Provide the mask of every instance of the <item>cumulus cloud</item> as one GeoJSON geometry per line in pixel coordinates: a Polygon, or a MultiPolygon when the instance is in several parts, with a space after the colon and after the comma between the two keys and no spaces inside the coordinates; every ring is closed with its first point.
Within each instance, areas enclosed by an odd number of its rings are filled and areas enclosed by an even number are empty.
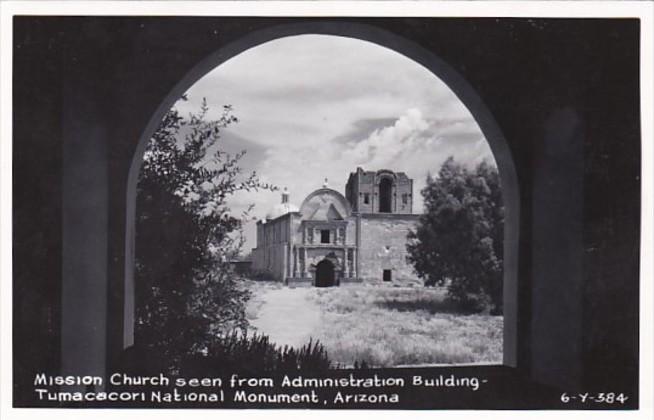
{"type": "Polygon", "coordinates": [[[406,150],[410,150],[416,148],[416,138],[420,136],[429,126],[428,122],[424,119],[420,110],[412,107],[391,126],[378,129],[373,132],[363,141],[353,142],[351,150],[347,151],[347,155],[352,157],[358,165],[368,164],[373,167],[383,166],[397,160],[406,150]]]}

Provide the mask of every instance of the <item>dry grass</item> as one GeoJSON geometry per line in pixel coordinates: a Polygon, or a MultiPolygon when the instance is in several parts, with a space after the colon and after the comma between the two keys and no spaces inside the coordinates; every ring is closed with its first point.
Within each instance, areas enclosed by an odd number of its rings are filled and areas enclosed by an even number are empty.
{"type": "Polygon", "coordinates": [[[312,336],[323,344],[332,360],[348,367],[356,361],[364,361],[370,366],[388,367],[392,366],[411,365],[467,363],[502,363],[502,336],[503,320],[501,316],[457,314],[445,299],[445,290],[419,287],[350,286],[337,288],[315,289],[309,298],[314,299],[322,311],[322,321],[320,329],[312,336]]]}

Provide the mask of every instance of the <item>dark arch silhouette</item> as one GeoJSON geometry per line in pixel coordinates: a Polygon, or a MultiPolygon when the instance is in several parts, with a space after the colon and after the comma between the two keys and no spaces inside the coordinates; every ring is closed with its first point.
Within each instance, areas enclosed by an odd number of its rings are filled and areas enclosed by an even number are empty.
{"type": "Polygon", "coordinates": [[[375,26],[360,23],[328,21],[314,21],[299,23],[290,23],[253,32],[218,50],[194,66],[162,100],[139,139],[130,168],[127,184],[126,213],[124,302],[123,311],[123,348],[131,346],[134,341],[134,257],[136,188],[143,155],[148,141],[159,125],[165,114],[192,85],[211,70],[240,53],[269,41],[291,36],[314,34],[339,36],[371,42],[399,53],[425,67],[449,87],[474,117],[490,146],[499,171],[505,210],[503,286],[504,326],[503,353],[504,365],[517,366],[518,297],[518,255],[520,216],[520,194],[516,171],[511,151],[497,123],[478,94],[462,76],[449,65],[431,52],[412,41],[375,26]]]}
{"type": "Polygon", "coordinates": [[[393,182],[389,177],[385,177],[380,180],[379,186],[379,212],[384,213],[392,213],[392,192],[393,182]]]}
{"type": "Polygon", "coordinates": [[[315,287],[331,287],[336,285],[335,277],[335,273],[334,264],[329,260],[325,259],[317,264],[315,274],[315,287]]]}

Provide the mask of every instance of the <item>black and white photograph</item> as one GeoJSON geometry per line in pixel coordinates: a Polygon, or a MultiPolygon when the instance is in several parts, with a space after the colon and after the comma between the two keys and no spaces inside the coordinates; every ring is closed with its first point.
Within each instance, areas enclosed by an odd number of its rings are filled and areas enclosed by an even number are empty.
{"type": "Polygon", "coordinates": [[[337,13],[320,2],[282,2],[274,12],[263,1],[231,4],[188,2],[186,11],[164,3],[117,2],[114,9],[42,3],[31,8],[13,1],[3,8],[3,73],[2,144],[10,154],[2,173],[9,219],[3,226],[3,257],[12,269],[3,272],[3,412],[20,419],[33,407],[44,413],[114,416],[147,414],[139,409],[186,409],[225,409],[233,417],[242,409],[301,414],[303,409],[410,414],[404,410],[542,410],[618,410],[645,418],[651,411],[651,289],[651,231],[651,199],[652,103],[652,29],[652,4],[606,2],[590,16],[569,2],[538,16],[529,6],[489,16],[488,2],[474,2],[479,14],[457,11],[455,2],[393,3],[379,14],[350,2],[337,13]]]}
{"type": "MultiPolygon", "coordinates": [[[[470,113],[445,84],[423,67],[391,50],[367,42],[331,35],[299,35],[268,42],[235,56],[199,80],[173,108],[146,147],[137,191],[136,266],[135,282],[144,299],[137,292],[135,340],[164,331],[183,339],[157,311],[169,305],[166,298],[153,296],[163,278],[170,277],[170,290],[177,290],[182,268],[174,258],[162,265],[161,255],[212,251],[225,265],[209,260],[206,267],[208,279],[218,276],[222,281],[201,283],[202,293],[215,304],[223,294],[236,296],[223,310],[234,315],[215,331],[220,335],[251,331],[276,347],[308,348],[311,340],[323,354],[325,365],[382,367],[462,363],[502,363],[502,268],[503,210],[499,178],[490,147],[470,113]],[[162,219],[175,226],[180,216],[166,214],[172,200],[193,218],[180,226],[188,238],[162,232],[162,219]],[[197,230],[207,234],[200,246],[196,250],[197,230]],[[192,152],[193,161],[175,161],[192,152]],[[161,196],[160,189],[168,187],[169,195],[161,196]],[[165,234],[172,238],[170,246],[165,244],[165,234]],[[195,176],[196,166],[205,170],[195,176]]],[[[196,302],[199,313],[206,313],[207,304],[196,302]]],[[[196,343],[202,352],[206,343],[196,343]]],[[[163,339],[152,337],[152,345],[163,339]]],[[[199,269],[192,261],[188,268],[199,269]]]]}

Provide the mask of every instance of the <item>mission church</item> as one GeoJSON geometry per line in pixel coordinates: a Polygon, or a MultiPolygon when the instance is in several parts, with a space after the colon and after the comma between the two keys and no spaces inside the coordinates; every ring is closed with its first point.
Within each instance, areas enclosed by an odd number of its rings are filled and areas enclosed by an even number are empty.
{"type": "Polygon", "coordinates": [[[365,282],[372,283],[409,281],[416,278],[412,266],[407,260],[406,242],[409,230],[415,228],[419,215],[413,213],[413,181],[403,172],[394,172],[389,170],[365,171],[359,167],[356,172],[350,173],[345,189],[345,196],[325,184],[307,196],[299,208],[291,203],[288,190],[284,189],[280,202],[265,217],[257,222],[256,247],[252,251],[252,268],[255,272],[264,273],[285,284],[310,285],[321,287],[336,286],[346,283],[365,282]]]}

